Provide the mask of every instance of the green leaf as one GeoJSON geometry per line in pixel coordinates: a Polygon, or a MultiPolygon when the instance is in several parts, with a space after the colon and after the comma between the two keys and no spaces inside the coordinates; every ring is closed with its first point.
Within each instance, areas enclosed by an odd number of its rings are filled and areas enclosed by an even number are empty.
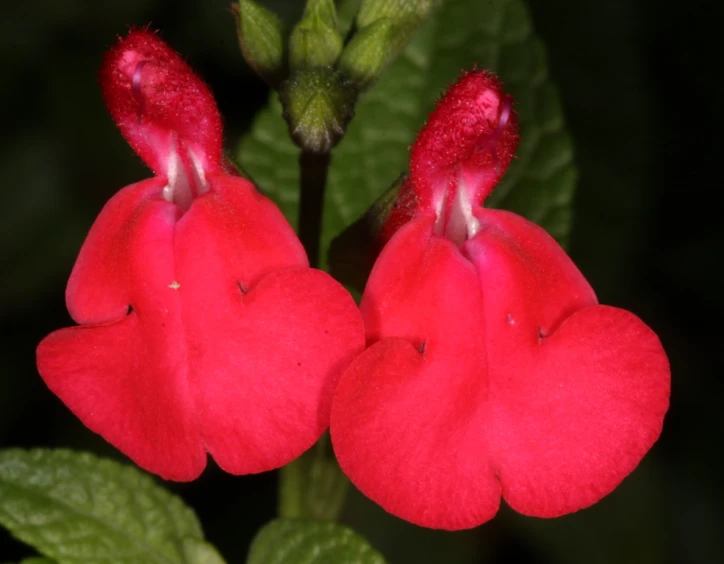
{"type": "MultiPolygon", "coordinates": [[[[533,32],[530,16],[521,0],[445,0],[428,20],[405,51],[390,67],[375,86],[364,95],[344,138],[333,152],[326,195],[321,247],[323,260],[330,240],[352,222],[407,169],[408,149],[440,94],[454,81],[460,69],[472,69],[476,65],[496,71],[505,83],[506,91],[514,96],[521,127],[521,143],[514,162],[486,205],[513,210],[544,227],[562,243],[566,242],[571,220],[570,205],[577,179],[571,141],[565,128],[558,94],[548,76],[545,49],[533,32]]],[[[296,224],[299,179],[297,150],[289,139],[278,102],[273,97],[270,106],[259,114],[250,133],[242,139],[238,154],[239,162],[265,192],[275,200],[292,223],[296,224]]]]}
{"type": "Polygon", "coordinates": [[[218,556],[215,561],[210,555],[212,548],[203,546],[203,533],[194,512],[179,499],[156,484],[151,477],[134,468],[87,454],[63,450],[39,450],[26,451],[14,449],[0,452],[0,522],[18,539],[34,547],[42,554],[62,564],[89,564],[97,562],[130,563],[159,563],[215,564],[223,561],[218,556]]]}
{"type": "Polygon", "coordinates": [[[288,519],[276,519],[262,528],[253,541],[247,560],[247,564],[383,564],[385,560],[361,537],[346,527],[331,522],[288,519]]]}

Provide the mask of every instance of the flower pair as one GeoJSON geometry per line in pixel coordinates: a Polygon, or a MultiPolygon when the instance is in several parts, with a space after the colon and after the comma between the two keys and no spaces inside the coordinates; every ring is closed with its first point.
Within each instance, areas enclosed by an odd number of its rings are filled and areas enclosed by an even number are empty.
{"type": "Polygon", "coordinates": [[[122,190],[104,208],[87,238],[68,284],[67,307],[80,326],[53,332],[38,348],[38,367],[49,387],[90,427],[147,469],[169,479],[190,480],[201,474],[208,451],[226,471],[242,475],[283,466],[309,447],[329,424],[339,465],[361,491],[395,515],[424,526],[454,530],[477,525],[496,514],[501,496],[515,509],[529,515],[552,517],[588,506],[607,494],[634,468],[659,435],[668,404],[669,374],[667,359],[655,334],[630,312],[599,305],[591,288],[558,244],[540,228],[513,213],[480,207],[511,161],[517,141],[516,118],[496,79],[484,72],[466,74],[443,98],[412,148],[409,177],[381,234],[388,240],[373,269],[358,310],[345,290],[326,274],[309,268],[301,245],[280,212],[248,182],[229,173],[221,155],[221,121],[208,89],[153,33],[135,30],[108,54],[103,81],[107,105],[127,140],[158,176],[122,190]]]}

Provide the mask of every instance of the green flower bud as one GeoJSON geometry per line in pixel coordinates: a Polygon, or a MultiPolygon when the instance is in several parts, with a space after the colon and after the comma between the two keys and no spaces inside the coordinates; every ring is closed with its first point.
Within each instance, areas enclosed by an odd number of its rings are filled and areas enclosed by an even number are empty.
{"type": "Polygon", "coordinates": [[[237,19],[237,31],[241,50],[246,61],[258,75],[274,88],[284,77],[286,73],[285,56],[285,32],[283,24],[276,15],[251,0],[239,0],[238,5],[232,5],[232,9],[237,19]]]}
{"type": "Polygon", "coordinates": [[[392,40],[393,26],[391,20],[383,18],[357,32],[345,49],[338,65],[339,69],[350,77],[360,89],[365,89],[380,75],[389,58],[392,47],[392,40]]]}
{"type": "Polygon", "coordinates": [[[342,38],[338,30],[335,6],[333,0],[308,0],[302,18],[293,30],[290,39],[290,65],[293,70],[318,66],[330,66],[334,64],[341,53],[343,43],[342,38]]]}
{"type": "Polygon", "coordinates": [[[354,107],[357,97],[357,92],[352,82],[341,73],[329,67],[317,67],[294,72],[288,80],[283,83],[280,89],[280,97],[292,139],[305,151],[316,153],[327,153],[343,136],[347,125],[354,115],[354,107]]]}
{"type": "Polygon", "coordinates": [[[364,0],[355,21],[356,32],[344,50],[339,62],[338,67],[352,78],[359,89],[366,89],[377,78],[388,64],[394,59],[430,13],[435,4],[435,0],[364,0]]]}

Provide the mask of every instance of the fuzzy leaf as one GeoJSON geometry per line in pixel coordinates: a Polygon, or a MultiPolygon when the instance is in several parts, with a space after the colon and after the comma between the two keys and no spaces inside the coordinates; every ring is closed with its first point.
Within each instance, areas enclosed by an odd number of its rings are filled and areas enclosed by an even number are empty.
{"type": "Polygon", "coordinates": [[[61,450],[39,450],[26,451],[13,449],[0,452],[0,524],[8,528],[13,536],[37,549],[40,553],[62,564],[89,564],[99,562],[120,564],[143,563],[219,564],[223,562],[204,541],[200,525],[194,513],[178,498],[157,485],[150,477],[131,467],[83,453],[61,450]]]}
{"type": "MultiPolygon", "coordinates": [[[[333,154],[326,195],[321,248],[323,258],[331,239],[362,214],[407,168],[408,148],[444,89],[454,82],[461,69],[470,69],[477,65],[497,72],[504,82],[506,91],[514,96],[521,127],[521,141],[514,164],[486,204],[517,212],[547,229],[560,242],[565,243],[570,226],[570,204],[576,182],[571,141],[565,128],[558,93],[548,77],[544,47],[533,32],[530,15],[521,0],[443,0],[404,52],[383,75],[379,82],[363,96],[345,136],[333,154]]],[[[298,199],[298,151],[289,139],[278,101],[274,95],[269,107],[259,114],[252,129],[241,142],[238,154],[240,164],[267,194],[276,200],[290,221],[296,223],[298,199]]]]}
{"type": "Polygon", "coordinates": [[[331,522],[288,519],[276,519],[262,528],[253,541],[247,560],[247,564],[383,564],[385,560],[361,537],[348,528],[331,522]]]}

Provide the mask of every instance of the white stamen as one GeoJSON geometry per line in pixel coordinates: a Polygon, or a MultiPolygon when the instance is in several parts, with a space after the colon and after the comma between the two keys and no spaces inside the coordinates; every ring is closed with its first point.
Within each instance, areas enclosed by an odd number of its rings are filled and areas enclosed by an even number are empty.
{"type": "Polygon", "coordinates": [[[203,163],[191,149],[187,149],[191,166],[189,171],[185,166],[179,154],[176,139],[173,139],[169,151],[169,155],[167,163],[167,173],[168,185],[162,189],[162,197],[166,200],[174,203],[186,210],[190,207],[194,197],[207,192],[210,188],[205,178],[203,163]]]}
{"type": "Polygon", "coordinates": [[[446,233],[447,237],[460,245],[477,234],[480,229],[479,221],[474,216],[469,192],[461,174],[457,184],[455,197],[448,215],[446,233]]]}
{"type": "Polygon", "coordinates": [[[163,199],[169,202],[173,202],[173,191],[170,185],[166,185],[163,189],[162,191],[162,195],[163,199]]]}
{"type": "Polygon", "coordinates": [[[174,138],[170,147],[167,165],[167,174],[168,184],[163,190],[163,196],[167,201],[172,202],[185,209],[189,208],[193,197],[188,176],[177,150],[176,141],[174,138]]]}
{"type": "Polygon", "coordinates": [[[191,173],[194,179],[194,184],[197,188],[197,196],[206,193],[209,189],[208,183],[206,182],[203,164],[191,148],[189,148],[188,153],[193,166],[191,173]]]}
{"type": "Polygon", "coordinates": [[[440,235],[444,235],[445,229],[444,205],[448,188],[447,186],[441,190],[437,188],[433,193],[437,195],[437,199],[433,202],[436,216],[436,220],[434,228],[434,232],[440,235]]]}

